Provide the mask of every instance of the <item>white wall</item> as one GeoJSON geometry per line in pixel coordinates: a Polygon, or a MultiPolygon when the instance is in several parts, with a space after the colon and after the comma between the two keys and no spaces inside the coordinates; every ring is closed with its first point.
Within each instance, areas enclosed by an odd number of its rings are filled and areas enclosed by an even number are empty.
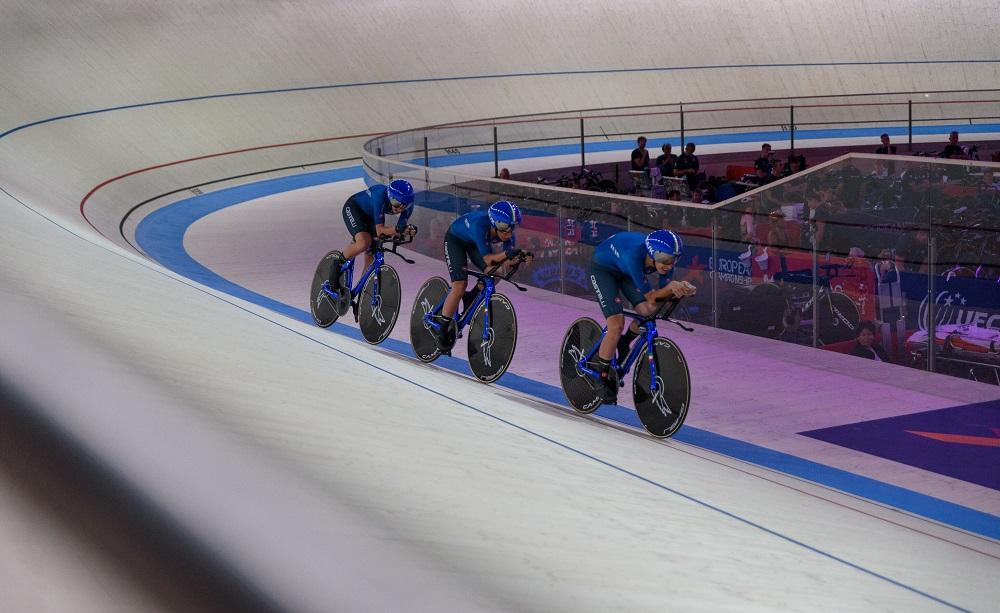
{"type": "MultiPolygon", "coordinates": [[[[0,184],[19,197],[57,208],[73,224],[81,197],[104,180],[147,166],[236,149],[309,139],[384,131],[487,116],[662,102],[861,92],[976,88],[1000,86],[1000,52],[992,42],[1000,16],[1000,2],[785,2],[754,0],[609,3],[560,0],[540,3],[518,0],[485,2],[399,1],[330,2],[325,0],[204,2],[4,0],[0,3],[0,85],[1,131],[64,114],[171,99],[271,89],[334,85],[339,88],[213,99],[87,115],[28,127],[0,140],[0,184]],[[979,63],[722,68],[711,65],[955,60],[979,63]],[[367,82],[483,77],[422,82],[358,85],[367,82]],[[553,75],[542,72],[612,70],[589,75],[553,75]]],[[[145,174],[97,194],[91,209],[104,230],[115,226],[122,210],[147,197],[172,188],[239,172],[353,155],[361,138],[302,149],[273,149],[247,160],[215,159],[145,174]]]]}

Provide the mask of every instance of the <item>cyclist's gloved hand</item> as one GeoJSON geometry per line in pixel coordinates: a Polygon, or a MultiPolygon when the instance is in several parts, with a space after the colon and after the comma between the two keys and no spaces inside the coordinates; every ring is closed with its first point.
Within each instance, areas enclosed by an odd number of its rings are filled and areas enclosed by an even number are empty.
{"type": "Polygon", "coordinates": [[[679,298],[690,296],[692,296],[697,292],[697,288],[688,282],[686,281],[671,281],[667,286],[674,297],[679,298]]]}
{"type": "Polygon", "coordinates": [[[409,224],[403,230],[402,234],[406,237],[411,238],[417,234],[418,229],[415,225],[409,224]]]}
{"type": "Polygon", "coordinates": [[[533,253],[518,249],[507,250],[506,255],[507,259],[512,263],[518,263],[530,261],[533,257],[533,253]]]}

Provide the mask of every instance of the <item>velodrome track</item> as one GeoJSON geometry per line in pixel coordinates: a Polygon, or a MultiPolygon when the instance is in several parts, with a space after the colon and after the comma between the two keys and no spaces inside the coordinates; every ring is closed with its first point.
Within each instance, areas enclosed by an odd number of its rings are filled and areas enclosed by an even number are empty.
{"type": "MultiPolygon", "coordinates": [[[[482,386],[452,372],[366,346],[346,330],[323,331],[305,321],[303,289],[320,254],[345,237],[334,205],[360,186],[356,180],[278,193],[219,210],[181,228],[183,251],[231,286],[192,273],[196,283],[97,239],[86,240],[16,204],[3,210],[18,265],[12,272],[19,297],[75,321],[75,333],[114,353],[133,356],[133,368],[144,371],[208,422],[322,492],[375,521],[381,538],[418,550],[429,568],[473,589],[476,600],[518,610],[653,608],[666,600],[695,606],[706,592],[733,595],[730,606],[827,606],[840,609],[959,607],[977,611],[992,601],[988,578],[998,563],[995,539],[975,533],[990,530],[989,519],[957,528],[889,508],[893,501],[875,503],[788,475],[698,442],[661,442],[576,417],[530,396],[531,387],[482,386]],[[238,286],[275,301],[264,309],[238,286]],[[94,302],[92,289],[100,284],[108,299],[94,302]],[[921,564],[904,552],[927,551],[921,564]]],[[[829,386],[855,388],[860,396],[882,398],[880,411],[928,409],[995,397],[996,389],[935,376],[932,386],[884,382],[885,377],[854,377],[853,360],[794,367],[801,349],[702,328],[692,335],[669,331],[687,352],[695,385],[690,429],[790,451],[878,476],[886,484],[917,485],[968,510],[992,511],[996,493],[935,476],[825,450],[809,450],[781,427],[783,406],[796,429],[851,421],[858,399],[811,390],[776,389],[778,378],[813,381],[819,371],[841,370],[829,386]],[[725,386],[743,371],[736,355],[751,356],[763,372],[781,367],[774,378],[725,386]],[[821,421],[804,423],[803,408],[821,421]]],[[[551,387],[552,333],[590,308],[589,303],[531,292],[513,296],[523,323],[522,340],[511,374],[551,387]],[[530,315],[545,312],[544,323],[530,315]]],[[[401,265],[406,297],[441,264],[422,258],[415,267],[401,265]]],[[[178,255],[139,238],[140,245],[169,262],[178,255]]],[[[399,325],[393,337],[402,345],[406,325],[399,325]]]]}
{"type": "MultiPolygon", "coordinates": [[[[147,222],[146,258],[113,233],[132,206],[173,189],[263,169],[350,156],[311,145],[169,164],[247,146],[245,123],[271,127],[254,144],[302,141],[317,128],[294,120],[292,94],[282,104],[202,100],[53,121],[3,135],[0,284],[4,379],[49,411],[41,435],[17,439],[5,428],[4,453],[32,458],[39,447],[55,447],[61,432],[141,501],[160,530],[220,563],[260,601],[288,610],[490,609],[519,610],[990,610],[998,600],[997,491],[797,436],[797,432],[861,419],[998,399],[996,389],[900,369],[858,371],[852,360],[701,328],[691,335],[669,330],[688,355],[696,390],[688,429],[669,443],[656,442],[617,423],[586,420],[557,407],[551,388],[552,341],[574,316],[593,313],[592,304],[537,293],[515,294],[524,334],[507,386],[483,387],[447,369],[416,364],[399,343],[375,350],[355,340],[349,329],[321,330],[304,320],[304,291],[318,256],[343,241],[338,204],[361,184],[355,179],[265,195],[248,187],[245,200],[181,220],[167,218],[170,207],[196,193],[174,194],[127,222],[127,237],[147,222]],[[157,170],[105,183],[138,169],[161,165],[157,170]]],[[[119,498],[103,500],[89,516],[55,512],[38,466],[12,470],[17,458],[4,458],[0,569],[10,610],[172,610],[195,607],[204,594],[183,594],[186,584],[164,587],[152,561],[129,565],[86,530],[120,515],[119,498]]],[[[423,258],[403,271],[405,297],[440,266],[423,258]]],[[[100,88],[76,87],[90,97],[49,111],[45,118],[101,106],[100,88]]],[[[27,101],[17,103],[18,126],[38,118],[27,101]]],[[[359,106],[365,95],[353,93],[329,106],[359,106]]],[[[257,179],[246,178],[203,189],[208,194],[257,179]]],[[[264,176],[303,174],[301,167],[264,176]]]]}

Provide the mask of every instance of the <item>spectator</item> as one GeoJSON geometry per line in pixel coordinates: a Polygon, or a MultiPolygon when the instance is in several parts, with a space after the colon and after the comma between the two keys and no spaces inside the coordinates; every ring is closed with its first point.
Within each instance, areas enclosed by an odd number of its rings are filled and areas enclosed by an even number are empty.
{"type": "Polygon", "coordinates": [[[981,189],[988,190],[1000,190],[1000,179],[996,179],[994,170],[991,168],[984,168],[982,180],[980,186],[981,189]]]}
{"type": "Polygon", "coordinates": [[[882,345],[876,342],[876,326],[874,322],[867,320],[860,323],[859,328],[859,332],[854,347],[851,349],[850,354],[856,356],[883,362],[889,362],[889,358],[885,350],[882,345]]]}
{"type": "Polygon", "coordinates": [[[659,168],[663,177],[673,177],[677,156],[671,153],[672,147],[671,143],[666,143],[661,146],[662,154],[657,157],[655,161],[655,166],[659,168]]]}
{"type": "Polygon", "coordinates": [[[899,241],[895,249],[897,269],[911,271],[926,272],[928,263],[928,244],[929,236],[926,228],[920,228],[915,231],[907,231],[899,241]]]}
{"type": "Polygon", "coordinates": [[[756,212],[753,199],[748,197],[744,199],[746,201],[744,205],[743,213],[740,218],[739,223],[741,237],[741,241],[748,243],[753,243],[755,239],[755,214],[756,212]]]}
{"type": "Polygon", "coordinates": [[[695,143],[690,142],[686,145],[684,153],[677,157],[675,164],[675,170],[674,175],[678,177],[685,177],[690,188],[693,189],[698,185],[699,179],[699,163],[698,158],[694,154],[696,147],[695,143]]]}
{"type": "Polygon", "coordinates": [[[761,155],[755,160],[754,165],[758,180],[770,177],[767,182],[773,181],[774,171],[774,167],[771,150],[771,145],[765,142],[761,148],[761,155]]]}
{"type": "Polygon", "coordinates": [[[781,209],[775,209],[770,212],[768,217],[769,225],[767,236],[767,242],[765,252],[769,258],[777,257],[777,261],[772,265],[767,265],[770,270],[769,274],[773,277],[775,272],[787,272],[787,249],[790,245],[789,237],[785,223],[785,216],[781,209]]]}
{"type": "Polygon", "coordinates": [[[508,169],[507,168],[504,168],[500,169],[498,177],[499,179],[510,180],[510,173],[508,169]]]}
{"type": "Polygon", "coordinates": [[[698,204],[702,204],[706,205],[711,203],[707,189],[701,186],[691,191],[690,202],[698,204]]]}
{"type": "Polygon", "coordinates": [[[632,171],[642,171],[649,175],[649,153],[646,147],[647,140],[645,136],[640,136],[637,140],[637,147],[632,152],[630,158],[632,171]]]}
{"type": "Polygon", "coordinates": [[[887,133],[883,133],[880,137],[882,145],[875,150],[874,154],[885,155],[895,155],[897,150],[895,145],[890,145],[890,138],[887,133]]]}
{"type": "Polygon", "coordinates": [[[806,249],[814,248],[820,251],[828,251],[828,241],[827,222],[831,215],[826,203],[826,198],[829,194],[829,187],[825,186],[806,190],[806,208],[804,212],[805,222],[802,235],[802,247],[806,249]]]}
{"type": "Polygon", "coordinates": [[[776,251],[780,251],[789,246],[789,238],[785,224],[785,216],[781,209],[775,209],[769,213],[769,223],[770,227],[768,231],[767,241],[768,245],[776,251]]]}
{"type": "Polygon", "coordinates": [[[761,166],[755,166],[755,171],[754,182],[758,185],[766,185],[778,179],[775,177],[767,167],[761,166]]]}
{"type": "Polygon", "coordinates": [[[806,165],[804,156],[798,155],[790,154],[782,169],[782,175],[786,177],[801,171],[805,169],[806,165]]]}
{"type": "Polygon", "coordinates": [[[969,159],[963,147],[958,143],[959,137],[959,133],[956,131],[952,131],[949,136],[949,143],[938,157],[952,159],[969,159]]]}

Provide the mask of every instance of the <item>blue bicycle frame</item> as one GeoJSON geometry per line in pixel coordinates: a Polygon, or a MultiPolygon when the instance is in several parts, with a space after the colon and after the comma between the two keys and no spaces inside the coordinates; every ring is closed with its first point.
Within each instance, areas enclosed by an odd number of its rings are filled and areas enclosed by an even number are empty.
{"type": "MultiPolygon", "coordinates": [[[[470,322],[475,313],[481,304],[489,300],[495,292],[495,283],[492,275],[467,270],[467,273],[480,279],[485,285],[476,297],[472,305],[463,312],[456,320],[458,328],[456,339],[462,337],[462,331],[470,322]]],[[[448,295],[431,310],[425,314],[423,320],[425,324],[439,331],[442,325],[430,318],[439,314],[448,295]]],[[[490,311],[487,307],[485,317],[482,340],[487,341],[490,324],[490,311]]]]}
{"type": "MultiPolygon", "coordinates": [[[[384,255],[381,249],[374,249],[372,264],[367,268],[357,284],[350,291],[352,300],[358,296],[370,276],[380,269],[384,262],[384,255]]],[[[353,279],[354,265],[354,257],[342,265],[341,270],[342,273],[346,272],[347,278],[347,286],[350,287],[353,279]]],[[[340,293],[331,288],[329,281],[325,281],[322,287],[323,291],[334,300],[340,300],[340,293]]],[[[378,276],[376,276],[374,291],[372,293],[372,305],[374,308],[379,292],[378,284],[380,280],[378,276]]]]}
{"type": "MultiPolygon", "coordinates": [[[[615,356],[611,363],[618,375],[619,385],[623,385],[623,379],[644,351],[647,355],[647,360],[650,371],[650,389],[655,392],[658,388],[657,381],[655,360],[653,350],[653,340],[658,337],[655,319],[646,317],[630,312],[623,313],[632,319],[637,320],[643,329],[640,336],[641,341],[633,343],[624,365],[619,365],[615,356]]],[[[601,336],[590,350],[577,364],[579,371],[597,379],[601,378],[601,374],[586,365],[598,350],[607,333],[606,325],[602,330],[601,336]]]]}

